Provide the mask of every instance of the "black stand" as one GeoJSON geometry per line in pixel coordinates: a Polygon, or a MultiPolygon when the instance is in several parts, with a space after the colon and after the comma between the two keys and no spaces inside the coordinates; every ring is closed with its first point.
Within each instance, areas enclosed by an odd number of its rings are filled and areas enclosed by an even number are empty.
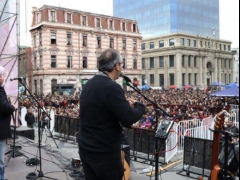
{"type": "Polygon", "coordinates": [[[6,152],[5,155],[9,154],[8,163],[7,161],[6,168],[11,158],[14,158],[20,156],[26,156],[24,157],[29,158],[22,153],[18,151],[18,147],[17,149],[15,144],[16,142],[16,120],[17,110],[15,110],[15,114],[16,115],[12,114],[13,122],[15,123],[13,127],[14,127],[14,130],[13,135],[14,133],[13,140],[13,144],[10,151],[6,152]]]}
{"type": "MultiPolygon", "coordinates": [[[[41,132],[39,124],[41,123],[39,123],[40,119],[40,110],[41,108],[42,112],[45,112],[49,119],[50,121],[51,119],[48,115],[40,105],[39,103],[31,93],[29,90],[24,84],[21,79],[22,78],[18,78],[19,84],[20,82],[22,86],[23,85],[25,89],[34,100],[37,103],[38,107],[38,136],[39,140],[38,141],[39,155],[40,161],[39,159],[40,170],[37,172],[39,172],[38,177],[44,177],[49,179],[58,180],[56,179],[45,176],[44,175],[42,169],[42,163],[41,148],[41,140],[42,140],[41,136],[41,132]]],[[[50,130],[49,131],[54,142],[57,148],[58,148],[58,147],[55,140],[54,139],[52,134],[50,130]]]]}
{"type": "MultiPolygon", "coordinates": [[[[170,115],[164,110],[158,106],[158,104],[152,101],[141,93],[139,89],[138,89],[132,85],[131,86],[130,82],[125,83],[135,91],[141,95],[144,99],[151,103],[154,107],[154,109],[156,113],[156,125],[155,129],[157,130],[158,126],[158,118],[160,110],[166,115],[170,117],[173,117],[170,115]]],[[[158,175],[159,161],[158,144],[158,138],[154,138],[156,139],[155,142],[155,180],[158,180],[159,179],[158,175]]],[[[162,146],[162,143],[161,144],[162,146]]]]}

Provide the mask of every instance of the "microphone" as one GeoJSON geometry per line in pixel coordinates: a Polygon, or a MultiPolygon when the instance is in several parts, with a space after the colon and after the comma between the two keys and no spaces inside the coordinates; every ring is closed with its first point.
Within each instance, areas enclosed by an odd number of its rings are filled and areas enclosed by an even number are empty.
{"type": "Polygon", "coordinates": [[[131,82],[131,79],[125,75],[125,74],[121,72],[120,74],[120,78],[121,77],[127,82],[131,82]]]}
{"type": "Polygon", "coordinates": [[[19,77],[17,78],[10,78],[10,81],[14,81],[17,80],[22,81],[23,77],[19,77]]]}

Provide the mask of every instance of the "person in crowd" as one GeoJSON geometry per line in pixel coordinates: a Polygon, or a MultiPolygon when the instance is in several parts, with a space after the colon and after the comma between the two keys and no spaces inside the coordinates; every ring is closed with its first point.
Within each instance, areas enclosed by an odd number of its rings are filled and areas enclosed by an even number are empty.
{"type": "Polygon", "coordinates": [[[235,126],[233,121],[234,120],[230,119],[229,118],[226,130],[227,131],[234,134],[238,134],[239,132],[239,131],[238,127],[235,126]]]}
{"type": "Polygon", "coordinates": [[[80,129],[78,139],[80,157],[82,162],[86,180],[122,180],[124,172],[121,156],[122,130],[122,126],[129,128],[140,119],[145,112],[145,105],[133,99],[126,99],[124,92],[120,85],[115,82],[119,77],[123,69],[123,62],[118,51],[113,49],[106,49],[101,55],[99,59],[99,70],[98,74],[88,81],[82,91],[80,99],[80,129]]]}
{"type": "Polygon", "coordinates": [[[5,172],[5,168],[4,159],[6,144],[6,139],[13,137],[11,135],[10,125],[11,117],[11,116],[14,112],[16,108],[15,107],[15,106],[10,104],[7,98],[7,96],[3,86],[4,86],[5,77],[6,77],[5,69],[1,66],[0,67],[0,180],[5,180],[4,176],[5,172]]]}
{"type": "Polygon", "coordinates": [[[32,112],[32,107],[31,107],[27,110],[27,114],[25,116],[25,121],[27,122],[27,126],[30,128],[33,128],[33,124],[35,123],[35,117],[33,113],[32,112]]]}

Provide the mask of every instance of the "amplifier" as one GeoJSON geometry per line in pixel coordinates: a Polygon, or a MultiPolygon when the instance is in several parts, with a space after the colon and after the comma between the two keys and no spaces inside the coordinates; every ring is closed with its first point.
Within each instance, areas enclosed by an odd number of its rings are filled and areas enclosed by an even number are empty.
{"type": "MultiPolygon", "coordinates": [[[[34,140],[34,129],[26,127],[21,126],[17,128],[16,129],[16,135],[18,136],[22,136],[32,140],[34,140]]],[[[15,128],[11,127],[11,132],[13,136],[14,130],[14,129],[15,128]]]]}

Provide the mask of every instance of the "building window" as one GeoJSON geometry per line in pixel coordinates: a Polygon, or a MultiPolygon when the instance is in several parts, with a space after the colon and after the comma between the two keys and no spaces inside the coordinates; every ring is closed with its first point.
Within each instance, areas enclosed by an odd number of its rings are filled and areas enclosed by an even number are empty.
{"type": "Polygon", "coordinates": [[[231,51],[231,45],[228,45],[228,51],[231,51]]]}
{"type": "Polygon", "coordinates": [[[142,43],[141,47],[143,51],[144,50],[146,49],[145,44],[146,43],[142,43]]]}
{"type": "Polygon", "coordinates": [[[174,46],[175,44],[175,39],[170,39],[169,42],[169,46],[174,46]]]}
{"type": "Polygon", "coordinates": [[[229,84],[231,81],[231,74],[229,74],[229,84]]]}
{"type": "Polygon", "coordinates": [[[101,37],[97,37],[97,48],[101,48],[101,37]]]}
{"type": "Polygon", "coordinates": [[[124,39],[122,40],[123,48],[122,46],[123,50],[126,50],[126,39],[124,39]]]}
{"type": "Polygon", "coordinates": [[[159,77],[160,83],[160,87],[164,87],[164,74],[160,74],[159,77]]]}
{"type": "Polygon", "coordinates": [[[35,93],[36,95],[37,93],[37,80],[34,80],[35,93]]]}
{"type": "Polygon", "coordinates": [[[154,69],[154,57],[150,57],[150,68],[153,69],[154,69]]]}
{"type": "Polygon", "coordinates": [[[85,70],[88,66],[87,57],[83,57],[83,67],[85,70]]]}
{"type": "Polygon", "coordinates": [[[186,74],[184,72],[182,75],[182,86],[183,86],[187,85],[185,84],[185,80],[186,74]]]}
{"type": "Polygon", "coordinates": [[[211,44],[212,43],[208,42],[208,48],[211,48],[211,44]]]}
{"type": "Polygon", "coordinates": [[[197,83],[197,78],[198,74],[196,72],[194,75],[194,84],[196,87],[197,83]]]}
{"type": "Polygon", "coordinates": [[[147,68],[145,66],[145,58],[142,58],[142,69],[143,69],[147,68]]]}
{"type": "Polygon", "coordinates": [[[189,81],[189,85],[192,85],[191,78],[191,73],[189,73],[188,76],[189,81]]]}
{"type": "Polygon", "coordinates": [[[185,67],[185,55],[182,55],[182,67],[185,67]]]}
{"type": "MultiPolygon", "coordinates": [[[[37,58],[38,57],[34,56],[34,69],[37,69],[37,58]]],[[[24,64],[25,63],[25,59],[23,59],[24,64]]]]}
{"type": "Polygon", "coordinates": [[[82,16],[82,25],[87,25],[87,17],[86,16],[82,16]]]}
{"type": "Polygon", "coordinates": [[[188,67],[191,67],[191,56],[188,56],[188,67]]]}
{"type": "Polygon", "coordinates": [[[87,36],[85,35],[83,35],[83,46],[86,47],[87,47],[87,36]]]}
{"type": "Polygon", "coordinates": [[[170,85],[174,85],[175,83],[175,79],[174,74],[169,74],[170,78],[170,85]]]}
{"type": "Polygon", "coordinates": [[[114,48],[114,38],[110,38],[110,48],[114,48]]]}
{"type": "Polygon", "coordinates": [[[39,45],[42,46],[42,32],[39,32],[39,45]]]}
{"type": "Polygon", "coordinates": [[[133,41],[133,50],[137,50],[137,40],[135,38],[133,41]]]}
{"type": "Polygon", "coordinates": [[[189,39],[187,39],[187,44],[186,45],[190,47],[191,45],[191,40],[189,39]]]}
{"type": "Polygon", "coordinates": [[[34,47],[38,46],[37,45],[36,34],[34,34],[34,47]]]}
{"type": "Polygon", "coordinates": [[[109,20],[109,28],[112,29],[113,29],[113,20],[109,20]]]}
{"type": "Polygon", "coordinates": [[[224,45],[224,51],[226,51],[226,45],[224,45]]]}
{"type": "Polygon", "coordinates": [[[69,32],[67,34],[67,45],[72,45],[72,34],[73,33],[69,32]]]}
{"type": "Polygon", "coordinates": [[[125,31],[126,31],[126,23],[124,22],[122,22],[122,30],[125,31]]]}
{"type": "Polygon", "coordinates": [[[56,44],[56,32],[51,32],[51,44],[56,44]]]}
{"type": "Polygon", "coordinates": [[[160,56],[159,59],[159,66],[160,68],[164,68],[164,56],[160,56]]]}
{"type": "Polygon", "coordinates": [[[195,40],[193,40],[193,46],[196,47],[197,47],[197,41],[195,40]]]}
{"type": "Polygon", "coordinates": [[[133,69],[135,69],[136,71],[137,67],[137,59],[134,59],[133,62],[133,69]]]}
{"type": "Polygon", "coordinates": [[[133,24],[133,32],[136,32],[136,24],[133,24]]]}
{"type": "Polygon", "coordinates": [[[222,50],[222,44],[219,44],[219,49],[222,50]]]}
{"type": "Polygon", "coordinates": [[[150,42],[150,49],[154,49],[154,42],[150,42]]]}
{"type": "Polygon", "coordinates": [[[180,41],[180,45],[183,46],[185,45],[184,38],[181,38],[180,41]]]}
{"type": "Polygon", "coordinates": [[[233,68],[232,67],[232,61],[233,60],[229,59],[229,69],[233,68]]]}
{"type": "Polygon", "coordinates": [[[150,84],[153,85],[154,85],[155,80],[154,79],[154,74],[150,74],[150,84]]]}
{"type": "Polygon", "coordinates": [[[71,70],[72,66],[72,56],[67,56],[67,68],[70,68],[71,70]]]}
{"type": "Polygon", "coordinates": [[[160,40],[159,43],[159,47],[161,47],[159,48],[164,47],[164,40],[160,40]]]}
{"type": "Polygon", "coordinates": [[[194,67],[197,68],[197,57],[195,55],[194,60],[194,67]]]}
{"type": "Polygon", "coordinates": [[[97,57],[97,69],[99,66],[99,58],[101,57],[97,57]]]}
{"type": "Polygon", "coordinates": [[[96,18],[96,27],[100,27],[99,28],[101,27],[101,23],[100,18],[96,18]]]}
{"type": "Polygon", "coordinates": [[[40,55],[40,68],[43,68],[43,62],[42,55],[40,55]]]}
{"type": "Polygon", "coordinates": [[[51,68],[56,68],[57,67],[56,64],[56,55],[51,55],[51,68]]]}
{"type": "Polygon", "coordinates": [[[200,41],[200,46],[203,47],[203,41],[200,41]]]}
{"type": "Polygon", "coordinates": [[[71,13],[67,13],[67,23],[72,23],[72,17],[71,13]]]}
{"type": "Polygon", "coordinates": [[[175,65],[175,61],[174,63],[175,59],[174,61],[174,55],[170,55],[169,58],[169,63],[170,67],[174,67],[175,65]]]}
{"type": "Polygon", "coordinates": [[[225,59],[224,62],[224,68],[227,68],[227,59],[225,59]]]}
{"type": "Polygon", "coordinates": [[[50,21],[55,22],[55,11],[51,11],[50,14],[50,21]]]}
{"type": "Polygon", "coordinates": [[[127,68],[126,67],[126,60],[127,59],[123,58],[123,69],[127,68]]]}
{"type": "Polygon", "coordinates": [[[36,20],[37,23],[41,22],[40,21],[40,17],[41,17],[39,13],[37,13],[36,20]]]}

